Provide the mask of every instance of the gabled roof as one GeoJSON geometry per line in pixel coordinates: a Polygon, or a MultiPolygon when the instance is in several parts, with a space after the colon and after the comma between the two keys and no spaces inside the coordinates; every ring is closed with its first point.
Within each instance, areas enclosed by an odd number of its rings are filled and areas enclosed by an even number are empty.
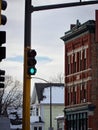
{"type": "Polygon", "coordinates": [[[35,83],[36,96],[38,97],[38,101],[39,103],[48,104],[50,103],[50,86],[52,89],[52,103],[57,104],[59,103],[60,104],[64,103],[64,84],[62,83],[35,83]]]}

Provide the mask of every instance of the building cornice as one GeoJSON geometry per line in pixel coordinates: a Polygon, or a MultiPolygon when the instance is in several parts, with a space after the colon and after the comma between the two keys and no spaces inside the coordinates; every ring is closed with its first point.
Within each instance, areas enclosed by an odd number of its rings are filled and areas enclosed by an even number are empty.
{"type": "Polygon", "coordinates": [[[82,34],[87,32],[90,33],[95,33],[95,21],[94,20],[90,20],[78,26],[76,24],[75,27],[74,27],[70,30],[64,33],[66,34],[62,37],[60,38],[65,42],[69,41],[67,40],[72,40],[73,38],[81,35],[81,34],[84,35],[82,34]]]}

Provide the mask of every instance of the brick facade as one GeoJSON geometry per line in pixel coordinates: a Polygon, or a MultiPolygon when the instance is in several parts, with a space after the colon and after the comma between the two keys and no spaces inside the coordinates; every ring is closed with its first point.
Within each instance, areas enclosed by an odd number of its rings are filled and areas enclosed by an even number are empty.
{"type": "Polygon", "coordinates": [[[65,93],[65,107],[64,111],[65,117],[65,130],[97,130],[98,128],[98,11],[96,11],[96,20],[90,20],[84,23],[85,24],[80,24],[77,20],[77,24],[72,26],[71,27],[70,31],[66,32],[64,36],[61,39],[64,41],[65,45],[65,93]]]}

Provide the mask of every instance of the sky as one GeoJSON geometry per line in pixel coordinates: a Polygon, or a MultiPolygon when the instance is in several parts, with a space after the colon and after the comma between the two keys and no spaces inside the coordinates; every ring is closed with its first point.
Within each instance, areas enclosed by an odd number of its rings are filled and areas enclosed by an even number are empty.
{"type": "MultiPolygon", "coordinates": [[[[31,24],[32,22],[31,33],[31,45],[32,49],[35,49],[37,53],[36,60],[37,58],[37,62],[36,66],[37,70],[36,77],[40,77],[47,80],[50,80],[50,78],[55,76],[61,73],[64,75],[64,43],[60,38],[65,35],[63,34],[70,29],[70,24],[75,24],[78,18],[81,24],[89,20],[94,20],[95,18],[95,11],[98,7],[97,3],[96,5],[88,5],[80,7],[74,7],[59,9],[43,11],[34,12],[32,13],[32,17],[31,24]]],[[[2,14],[5,14],[7,17],[7,21],[6,25],[2,26],[0,26],[0,31],[5,30],[7,35],[6,40],[6,44],[3,45],[6,46],[6,59],[2,60],[0,64],[0,69],[2,69],[6,70],[6,75],[9,75],[22,82],[23,82],[23,68],[24,48],[24,26],[25,4],[25,0],[6,0],[8,5],[6,11],[2,11],[2,14]]],[[[32,0],[32,5],[35,6],[45,5],[66,3],[73,2],[80,2],[77,0],[32,0]]]]}

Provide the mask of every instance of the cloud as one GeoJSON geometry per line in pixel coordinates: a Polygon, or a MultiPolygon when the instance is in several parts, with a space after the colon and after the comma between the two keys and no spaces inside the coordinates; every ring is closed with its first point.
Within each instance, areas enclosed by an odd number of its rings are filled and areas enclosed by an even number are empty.
{"type": "Polygon", "coordinates": [[[23,64],[23,57],[22,56],[18,56],[18,55],[14,57],[7,58],[7,60],[15,62],[22,62],[23,64]]]}
{"type": "MultiPolygon", "coordinates": [[[[38,58],[38,56],[35,58],[40,65],[41,62],[41,64],[45,63],[43,64],[51,62],[54,60],[48,57],[43,56],[39,56],[38,58]]],[[[23,56],[19,55],[16,56],[7,58],[6,60],[9,61],[14,62],[18,62],[23,63],[23,56]]]]}
{"type": "Polygon", "coordinates": [[[37,62],[41,63],[41,64],[45,63],[43,64],[51,62],[54,60],[48,57],[43,56],[39,56],[38,58],[37,56],[37,62]]]}

